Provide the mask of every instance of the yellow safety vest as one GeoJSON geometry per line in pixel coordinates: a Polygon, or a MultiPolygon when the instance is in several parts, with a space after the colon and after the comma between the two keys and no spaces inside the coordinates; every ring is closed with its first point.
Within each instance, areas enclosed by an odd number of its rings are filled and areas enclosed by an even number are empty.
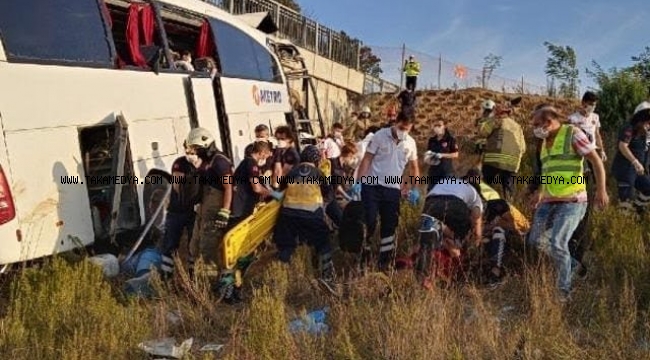
{"type": "Polygon", "coordinates": [[[572,140],[574,127],[571,125],[563,124],[555,138],[550,149],[547,149],[547,142],[544,140],[540,154],[542,165],[542,175],[546,177],[543,185],[543,194],[547,196],[559,198],[566,197],[571,197],[581,192],[586,191],[586,186],[583,181],[576,181],[578,178],[583,176],[583,157],[576,153],[572,145],[572,140]]]}
{"type": "Polygon", "coordinates": [[[417,62],[413,61],[409,61],[405,66],[404,70],[406,74],[406,76],[415,76],[419,75],[420,69],[420,64],[417,62]]]}
{"type": "Polygon", "coordinates": [[[487,201],[500,199],[500,197],[498,193],[492,188],[488,185],[482,182],[479,185],[481,192],[482,195],[485,199],[487,201]]]}
{"type": "Polygon", "coordinates": [[[321,159],[320,161],[319,168],[323,174],[327,177],[331,175],[331,161],[328,159],[321,159]]]}
{"type": "Polygon", "coordinates": [[[324,206],[324,202],[321,190],[321,185],[324,176],[321,171],[312,164],[308,163],[301,163],[289,173],[286,180],[288,184],[283,201],[283,207],[301,210],[311,211],[312,212],[324,206]]]}

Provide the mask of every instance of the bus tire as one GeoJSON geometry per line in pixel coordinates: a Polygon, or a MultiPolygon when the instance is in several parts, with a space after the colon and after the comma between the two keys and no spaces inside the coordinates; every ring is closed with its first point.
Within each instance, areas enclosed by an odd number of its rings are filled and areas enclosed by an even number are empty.
{"type": "MultiPolygon", "coordinates": [[[[143,202],[145,209],[145,224],[149,222],[160,202],[166,200],[163,198],[168,187],[171,186],[169,179],[169,175],[161,171],[153,171],[148,174],[148,178],[155,177],[162,177],[163,181],[155,181],[155,184],[149,183],[144,185],[143,194],[143,202]]],[[[161,229],[163,219],[162,212],[154,223],[153,226],[161,229]]]]}

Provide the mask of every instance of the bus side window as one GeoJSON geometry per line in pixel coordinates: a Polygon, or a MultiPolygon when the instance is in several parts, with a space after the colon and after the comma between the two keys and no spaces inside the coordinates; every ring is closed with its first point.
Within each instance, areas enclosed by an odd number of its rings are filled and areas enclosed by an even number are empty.
{"type": "Polygon", "coordinates": [[[110,44],[106,37],[106,27],[96,0],[50,0],[46,1],[34,0],[8,1],[0,1],[0,29],[8,61],[13,62],[32,62],[49,63],[109,67],[113,67],[113,55],[110,44]]]}
{"type": "Polygon", "coordinates": [[[161,47],[159,46],[162,42],[156,25],[153,7],[149,4],[130,4],[127,8],[125,3],[123,6],[111,3],[105,3],[107,11],[107,16],[111,25],[111,31],[114,43],[118,56],[117,64],[119,68],[127,67],[148,68],[156,67],[156,62],[161,62],[161,47]]]}

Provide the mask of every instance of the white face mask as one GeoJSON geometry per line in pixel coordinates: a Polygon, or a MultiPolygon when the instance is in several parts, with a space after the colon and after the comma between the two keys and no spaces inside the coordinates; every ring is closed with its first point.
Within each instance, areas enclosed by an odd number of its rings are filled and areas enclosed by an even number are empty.
{"type": "Polygon", "coordinates": [[[584,109],[587,116],[592,114],[595,110],[596,105],[589,105],[591,106],[586,106],[585,109],[584,109]]]}
{"type": "Polygon", "coordinates": [[[260,159],[259,161],[258,159],[257,165],[261,167],[261,166],[265,166],[266,164],[266,159],[260,159]]]}
{"type": "Polygon", "coordinates": [[[199,156],[195,154],[186,154],[185,157],[187,161],[191,163],[194,167],[198,168],[200,166],[202,162],[201,158],[197,157],[199,156]]]}
{"type": "Polygon", "coordinates": [[[288,146],[288,142],[285,140],[279,140],[278,143],[278,148],[287,148],[288,146]]]}
{"type": "Polygon", "coordinates": [[[264,141],[268,141],[268,138],[264,137],[258,137],[254,140],[257,142],[264,141]]]}
{"type": "Polygon", "coordinates": [[[403,141],[406,139],[407,133],[406,131],[403,131],[397,128],[395,128],[395,132],[396,136],[399,141],[403,141]]]}
{"type": "Polygon", "coordinates": [[[546,139],[549,135],[549,131],[546,128],[542,127],[537,127],[533,129],[533,133],[535,137],[542,139],[546,139]]]}
{"type": "Polygon", "coordinates": [[[434,127],[434,133],[437,135],[443,135],[445,131],[446,130],[442,127],[434,127]]]}

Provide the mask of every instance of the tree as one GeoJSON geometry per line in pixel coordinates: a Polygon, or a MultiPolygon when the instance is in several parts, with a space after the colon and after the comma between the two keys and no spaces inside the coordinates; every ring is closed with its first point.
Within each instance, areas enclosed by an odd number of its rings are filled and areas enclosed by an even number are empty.
{"type": "Polygon", "coordinates": [[[482,69],[482,75],[481,79],[483,88],[487,88],[487,85],[494,71],[501,65],[502,57],[491,53],[484,57],[484,65],[482,69]]]}
{"type": "Polygon", "coordinates": [[[576,54],[573,48],[569,46],[559,46],[548,42],[544,42],[545,47],[546,46],[549,53],[546,64],[546,74],[552,78],[561,81],[559,88],[559,94],[567,98],[572,98],[578,96],[579,72],[577,65],[576,54]]]}
{"type": "Polygon", "coordinates": [[[299,13],[301,13],[301,8],[299,4],[294,0],[275,0],[279,3],[299,13]]]}
{"type": "Polygon", "coordinates": [[[363,46],[360,50],[360,59],[359,57],[360,70],[364,73],[372,76],[377,77],[383,72],[380,65],[381,59],[372,53],[372,49],[367,46],[363,46]]]}
{"type": "Polygon", "coordinates": [[[644,52],[643,52],[637,56],[632,56],[631,58],[633,62],[635,62],[631,69],[636,73],[650,86],[650,47],[646,46],[644,52]]]}
{"type": "Polygon", "coordinates": [[[598,107],[602,127],[605,132],[615,132],[621,124],[627,121],[638,104],[646,99],[646,85],[640,75],[631,68],[618,69],[614,68],[604,71],[598,63],[592,61],[593,70],[587,69],[587,73],[597,84],[599,88],[598,94],[599,98],[598,107]]]}

